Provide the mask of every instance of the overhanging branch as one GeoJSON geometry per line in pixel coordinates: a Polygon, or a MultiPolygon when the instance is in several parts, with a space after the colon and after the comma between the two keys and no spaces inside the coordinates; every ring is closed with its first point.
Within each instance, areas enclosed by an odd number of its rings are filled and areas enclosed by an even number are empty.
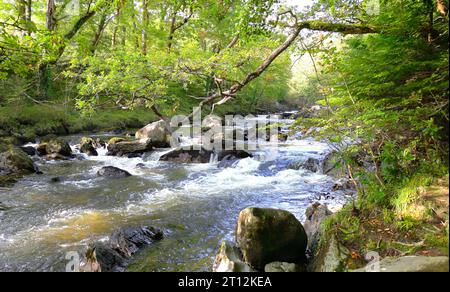
{"type": "MultiPolygon", "coordinates": [[[[307,29],[317,31],[333,32],[345,34],[362,34],[377,33],[380,31],[376,28],[359,24],[350,24],[330,23],[319,21],[309,21],[297,22],[292,32],[285,41],[272,52],[261,64],[257,69],[252,72],[248,73],[242,81],[234,83],[228,90],[218,92],[211,95],[200,102],[198,109],[199,110],[206,104],[212,103],[219,98],[223,98],[212,106],[223,104],[232,99],[235,94],[241,90],[252,81],[260,76],[276,59],[280,55],[290,47],[295,41],[303,29],[307,29]]],[[[191,117],[197,113],[193,112],[190,117],[191,117]]]]}

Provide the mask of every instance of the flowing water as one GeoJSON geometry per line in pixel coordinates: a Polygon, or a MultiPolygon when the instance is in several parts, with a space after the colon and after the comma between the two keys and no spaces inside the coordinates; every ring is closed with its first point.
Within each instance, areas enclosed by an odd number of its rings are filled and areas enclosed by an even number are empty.
{"type": "MultiPolygon", "coordinates": [[[[217,163],[184,165],[157,161],[166,150],[155,151],[141,158],[106,157],[106,150],[99,150],[99,157],[87,157],[83,160],[57,161],[47,162],[38,159],[37,164],[44,174],[26,176],[12,187],[0,189],[0,202],[12,208],[0,212],[0,271],[64,271],[67,263],[66,254],[73,251],[83,254],[89,242],[106,239],[111,232],[125,226],[147,225],[159,227],[165,231],[165,238],[139,253],[128,268],[133,271],[208,271],[221,240],[226,239],[232,240],[237,217],[240,210],[249,206],[268,207],[289,210],[303,223],[306,207],[316,200],[326,204],[332,209],[338,208],[348,199],[343,192],[330,192],[334,182],[330,177],[305,170],[288,170],[289,162],[304,160],[310,157],[321,159],[330,151],[327,145],[311,140],[291,139],[281,145],[276,153],[272,151],[258,151],[254,157],[241,160],[231,168],[219,169],[217,163]],[[112,165],[129,171],[133,176],[121,179],[109,179],[97,177],[96,173],[101,167],[112,165]],[[61,182],[50,182],[53,177],[61,177],[61,182]]],[[[67,137],[72,145],[77,144],[82,136],[67,137]]]]}

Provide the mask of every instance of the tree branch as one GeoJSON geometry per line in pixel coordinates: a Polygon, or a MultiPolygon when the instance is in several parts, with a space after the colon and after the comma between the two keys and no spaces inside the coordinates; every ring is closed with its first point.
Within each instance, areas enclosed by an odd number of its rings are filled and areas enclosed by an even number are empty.
{"type": "MultiPolygon", "coordinates": [[[[215,93],[206,98],[199,103],[199,110],[206,104],[213,102],[219,98],[223,98],[214,104],[214,106],[226,103],[234,97],[236,93],[242,89],[252,81],[257,78],[274,62],[276,58],[289,48],[295,41],[303,29],[308,29],[318,31],[322,31],[335,32],[345,34],[365,34],[378,32],[378,29],[360,24],[351,24],[330,23],[319,21],[302,21],[304,22],[297,23],[293,31],[282,44],[275,49],[261,64],[255,71],[249,73],[242,81],[234,83],[228,90],[215,93]]],[[[189,117],[191,117],[197,113],[195,110],[189,117]]]]}

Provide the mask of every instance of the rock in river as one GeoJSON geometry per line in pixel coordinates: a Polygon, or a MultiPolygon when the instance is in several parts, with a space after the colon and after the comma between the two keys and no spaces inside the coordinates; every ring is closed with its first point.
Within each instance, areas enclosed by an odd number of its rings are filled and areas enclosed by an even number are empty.
{"type": "Polygon", "coordinates": [[[170,138],[171,134],[169,130],[169,125],[165,121],[161,120],[156,122],[152,123],[137,131],[135,135],[136,139],[151,139],[152,144],[156,147],[165,148],[170,146],[170,138]]]}
{"type": "Polygon", "coordinates": [[[122,178],[132,176],[129,172],[126,171],[116,167],[111,166],[107,166],[102,168],[97,172],[98,177],[99,176],[111,178],[122,178]]]}
{"type": "Polygon", "coordinates": [[[108,151],[107,155],[120,156],[135,154],[141,154],[152,150],[152,145],[153,143],[151,139],[148,139],[144,140],[124,141],[113,143],[115,144],[109,144],[107,148],[109,150],[108,151]]]}
{"type": "Polygon", "coordinates": [[[312,172],[318,172],[320,169],[320,163],[318,159],[312,158],[308,158],[308,159],[304,161],[299,161],[293,162],[288,166],[290,170],[291,169],[297,170],[302,169],[308,170],[312,172]]]}
{"type": "Polygon", "coordinates": [[[253,267],[259,270],[263,270],[266,264],[276,261],[294,263],[303,262],[305,259],[305,253],[307,245],[307,235],[301,223],[290,212],[283,210],[264,208],[248,208],[241,211],[239,215],[236,231],[236,240],[242,251],[244,260],[253,267]]]}
{"type": "Polygon", "coordinates": [[[0,173],[5,172],[3,173],[24,174],[28,174],[35,173],[37,169],[30,157],[22,150],[19,148],[14,147],[10,147],[7,151],[0,153],[0,173]]]}
{"type": "Polygon", "coordinates": [[[87,154],[89,156],[98,156],[98,152],[97,152],[95,147],[96,143],[92,138],[83,137],[81,140],[80,145],[80,152],[83,153],[87,154]]]}
{"type": "Polygon", "coordinates": [[[31,146],[24,146],[19,148],[21,149],[28,155],[33,156],[37,154],[37,152],[35,148],[31,146]]]}
{"type": "Polygon", "coordinates": [[[251,272],[254,270],[250,266],[243,261],[242,254],[238,247],[234,243],[224,240],[221,245],[218,253],[215,259],[213,266],[213,272],[251,272]]]}
{"type": "Polygon", "coordinates": [[[220,161],[219,165],[218,163],[218,168],[227,168],[231,167],[237,162],[242,159],[248,158],[254,156],[252,154],[247,152],[248,151],[240,150],[224,150],[226,151],[221,151],[218,155],[218,161],[220,161]]]}
{"type": "Polygon", "coordinates": [[[179,163],[209,163],[214,152],[203,149],[199,150],[185,149],[181,148],[177,148],[165,154],[160,157],[160,161],[174,162],[179,163]]]}
{"type": "Polygon", "coordinates": [[[163,239],[163,232],[157,228],[143,226],[145,227],[131,228],[127,228],[114,232],[109,238],[108,242],[97,242],[90,245],[86,253],[86,262],[79,268],[83,271],[98,272],[115,272],[124,271],[125,268],[129,259],[140,250],[156,241],[163,239]]]}
{"type": "Polygon", "coordinates": [[[65,157],[69,157],[72,155],[72,151],[68,143],[64,140],[60,138],[52,138],[38,145],[37,150],[38,154],[42,156],[45,155],[49,155],[50,159],[52,157],[57,157],[61,156],[65,157]]]}

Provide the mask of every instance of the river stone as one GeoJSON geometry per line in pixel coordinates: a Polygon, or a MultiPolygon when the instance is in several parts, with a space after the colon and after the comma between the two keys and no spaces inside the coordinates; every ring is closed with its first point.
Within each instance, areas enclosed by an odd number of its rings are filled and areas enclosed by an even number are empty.
{"type": "Polygon", "coordinates": [[[19,148],[14,147],[10,147],[6,152],[0,153],[0,173],[5,172],[3,173],[26,174],[36,173],[36,168],[32,160],[24,151],[19,148]]]}
{"type": "Polygon", "coordinates": [[[338,152],[334,151],[330,153],[324,158],[324,159],[322,163],[322,170],[323,174],[329,175],[334,177],[339,178],[347,176],[347,172],[344,168],[344,162],[342,158],[340,157],[338,152]]]}
{"type": "Polygon", "coordinates": [[[318,244],[320,239],[321,231],[320,227],[324,219],[333,214],[332,213],[327,206],[316,202],[307,208],[305,213],[306,217],[306,220],[304,224],[304,228],[308,238],[308,249],[314,252],[318,244]]]}
{"type": "MultiPolygon", "coordinates": [[[[386,258],[380,261],[379,264],[380,272],[449,272],[449,258],[445,256],[430,257],[424,256],[404,256],[406,257],[394,258],[386,258]]],[[[368,269],[364,268],[353,271],[355,272],[361,272],[372,271],[374,266],[372,266],[368,269]]]]}
{"type": "Polygon", "coordinates": [[[300,266],[294,263],[278,262],[273,262],[268,264],[267,264],[264,269],[265,272],[301,272],[303,271],[300,266]]]}
{"type": "Polygon", "coordinates": [[[98,152],[97,152],[95,147],[96,143],[92,138],[84,137],[83,137],[80,142],[80,152],[83,153],[87,154],[89,156],[98,156],[98,152]]]}
{"type": "Polygon", "coordinates": [[[209,163],[214,152],[203,149],[199,150],[185,149],[181,148],[177,148],[165,154],[160,157],[160,161],[163,161],[179,163],[209,163]]]}
{"type": "Polygon", "coordinates": [[[155,147],[165,148],[170,146],[170,138],[171,134],[169,130],[169,125],[165,121],[161,120],[150,124],[137,131],[135,135],[136,139],[151,139],[152,143],[155,147]]]}
{"type": "Polygon", "coordinates": [[[297,263],[305,260],[305,254],[307,243],[307,236],[301,223],[290,212],[283,210],[264,208],[248,208],[241,211],[239,215],[236,231],[236,240],[242,251],[244,260],[253,267],[259,270],[263,270],[266,264],[276,261],[297,263]]]}
{"type": "Polygon", "coordinates": [[[122,178],[132,176],[129,172],[126,171],[116,167],[111,166],[107,166],[102,168],[97,172],[98,177],[99,176],[111,178],[122,178]]]}
{"type": "Polygon", "coordinates": [[[60,138],[55,138],[45,142],[41,143],[38,147],[37,150],[40,155],[49,155],[56,154],[68,157],[72,155],[72,151],[68,143],[64,140],[60,138]]]}
{"type": "Polygon", "coordinates": [[[86,262],[79,268],[83,271],[98,272],[117,272],[124,271],[129,259],[138,251],[156,241],[163,239],[163,231],[153,227],[141,226],[143,227],[130,227],[122,229],[113,233],[106,242],[97,242],[89,245],[86,255],[86,262]]]}
{"type": "Polygon", "coordinates": [[[219,161],[218,168],[229,168],[234,166],[240,159],[237,159],[235,156],[231,155],[227,155],[229,156],[225,156],[220,162],[219,161]]]}
{"type": "Polygon", "coordinates": [[[337,180],[333,186],[332,189],[332,191],[347,190],[353,190],[355,189],[355,185],[350,179],[344,178],[340,178],[342,179],[337,180]]]}
{"type": "Polygon", "coordinates": [[[234,157],[234,159],[241,159],[250,158],[254,156],[250,153],[244,150],[223,150],[218,153],[218,160],[221,161],[226,157],[234,157]]]}
{"type": "Polygon", "coordinates": [[[234,243],[224,240],[221,245],[218,253],[215,259],[213,266],[213,272],[251,272],[254,270],[250,266],[243,261],[241,252],[237,246],[234,243]]]}
{"type": "Polygon", "coordinates": [[[299,161],[293,162],[287,167],[290,169],[297,170],[304,169],[313,172],[318,172],[320,168],[320,163],[318,159],[313,158],[309,158],[305,161],[299,161]]]}
{"type": "Polygon", "coordinates": [[[107,155],[120,156],[134,154],[141,154],[152,150],[152,143],[153,143],[151,139],[147,139],[145,140],[141,140],[127,141],[117,142],[113,144],[109,144],[107,148],[109,150],[108,151],[107,155]]]}
{"type": "Polygon", "coordinates": [[[37,154],[37,152],[35,148],[31,146],[25,146],[21,147],[18,147],[22,150],[28,155],[31,156],[33,156],[37,154]]]}

